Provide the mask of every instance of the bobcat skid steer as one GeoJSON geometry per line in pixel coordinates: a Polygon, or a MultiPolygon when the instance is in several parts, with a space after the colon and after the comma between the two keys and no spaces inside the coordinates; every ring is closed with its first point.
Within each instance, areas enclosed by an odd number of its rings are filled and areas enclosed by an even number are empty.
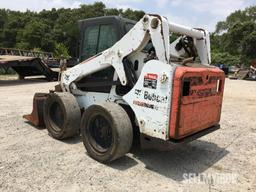
{"type": "Polygon", "coordinates": [[[80,64],[73,67],[62,73],[60,84],[54,90],[47,93],[35,93],[34,104],[32,114],[23,116],[36,126],[46,127],[53,138],[61,140],[80,134],[88,154],[99,162],[108,163],[127,154],[136,138],[145,149],[151,144],[156,148],[191,141],[218,129],[220,119],[225,76],[223,71],[211,65],[209,33],[205,30],[192,28],[168,22],[166,18],[158,15],[146,14],[140,21],[136,22],[118,17],[102,17],[78,21],[81,33],[80,64]],[[172,37],[177,37],[174,41],[172,37]]]}

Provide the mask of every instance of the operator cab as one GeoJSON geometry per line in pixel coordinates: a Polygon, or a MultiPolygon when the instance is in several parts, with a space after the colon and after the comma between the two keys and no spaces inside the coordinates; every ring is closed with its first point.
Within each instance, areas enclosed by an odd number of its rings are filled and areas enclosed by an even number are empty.
{"type": "MultiPolygon", "coordinates": [[[[100,17],[83,20],[78,21],[80,33],[80,46],[79,61],[81,62],[102,52],[107,49],[111,47],[125,35],[137,22],[132,20],[116,16],[103,16],[105,17],[100,17]]],[[[78,82],[77,83],[78,88],[83,91],[94,92],[109,93],[112,86],[116,83],[113,82],[114,72],[114,67],[109,67],[105,69],[97,72],[96,72],[85,77],[78,82]]],[[[123,93],[122,86],[117,85],[117,92],[123,93]]],[[[128,90],[124,90],[125,94],[128,90]]]]}
{"type": "Polygon", "coordinates": [[[115,44],[118,41],[136,24],[136,21],[131,20],[124,18],[116,16],[103,16],[105,17],[100,17],[87,19],[78,21],[80,33],[80,51],[79,58],[80,62],[81,62],[91,57],[96,55],[101,52],[109,48],[115,44]]]}

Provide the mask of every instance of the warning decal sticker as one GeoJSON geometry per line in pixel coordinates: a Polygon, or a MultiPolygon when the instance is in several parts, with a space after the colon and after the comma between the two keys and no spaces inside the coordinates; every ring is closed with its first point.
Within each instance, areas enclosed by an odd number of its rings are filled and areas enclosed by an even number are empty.
{"type": "Polygon", "coordinates": [[[143,86],[147,88],[156,89],[157,87],[157,80],[158,76],[157,74],[153,74],[149,73],[144,76],[144,81],[143,86]]]}

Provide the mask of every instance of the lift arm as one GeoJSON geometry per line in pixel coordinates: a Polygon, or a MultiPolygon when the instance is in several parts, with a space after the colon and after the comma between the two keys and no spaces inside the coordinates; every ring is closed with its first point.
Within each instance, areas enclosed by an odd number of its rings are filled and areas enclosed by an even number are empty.
{"type": "MultiPolygon", "coordinates": [[[[208,31],[203,29],[195,29],[185,26],[173,23],[169,23],[169,27],[171,32],[176,33],[183,35],[185,35],[193,38],[195,47],[196,47],[198,55],[202,64],[209,64],[211,63],[210,44],[210,35],[208,31]]],[[[179,57],[177,56],[181,55],[175,50],[175,46],[177,42],[174,42],[174,43],[169,46],[171,46],[170,51],[171,51],[171,55],[179,57]]]]}
{"type": "MultiPolygon", "coordinates": [[[[72,82],[78,81],[84,77],[95,72],[102,70],[113,65],[122,85],[127,85],[127,80],[126,75],[124,69],[123,62],[122,62],[124,58],[132,53],[141,51],[145,47],[151,38],[151,40],[158,60],[166,64],[170,64],[170,55],[176,50],[173,50],[169,40],[170,32],[173,32],[192,37],[195,41],[195,45],[198,51],[198,54],[202,63],[206,64],[210,64],[210,44],[208,32],[203,30],[193,29],[179,25],[171,23],[169,24],[166,18],[156,15],[145,15],[123,38],[116,43],[110,48],[95,56],[87,60],[64,72],[61,80],[61,84],[63,91],[71,91],[72,89],[76,89],[76,85],[72,82]]],[[[177,52],[173,55],[179,56],[179,53],[177,52]]]]}

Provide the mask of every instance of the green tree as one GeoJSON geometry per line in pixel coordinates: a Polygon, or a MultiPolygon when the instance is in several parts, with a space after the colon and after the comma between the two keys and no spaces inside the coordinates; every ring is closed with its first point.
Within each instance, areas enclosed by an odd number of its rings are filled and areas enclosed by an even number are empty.
{"type": "MultiPolygon", "coordinates": [[[[243,10],[239,10],[229,15],[225,21],[218,22],[216,26],[216,31],[211,35],[212,49],[214,55],[213,59],[215,56],[220,56],[219,60],[223,60],[223,56],[227,56],[229,59],[226,60],[227,64],[234,63],[230,59],[234,58],[235,63],[250,65],[252,59],[256,58],[256,53],[255,49],[256,45],[255,42],[256,20],[256,6],[250,7],[243,10]],[[239,60],[236,59],[239,58],[239,60]]],[[[217,58],[214,59],[213,62],[215,62],[217,58]]]]}
{"type": "MultiPolygon", "coordinates": [[[[45,35],[46,34],[50,32],[49,29],[49,27],[41,21],[39,20],[33,20],[27,24],[24,29],[22,36],[22,42],[27,42],[29,47],[26,48],[31,49],[32,49],[36,47],[42,47],[42,44],[43,38],[45,35]]],[[[45,40],[47,40],[47,39],[43,39],[45,40]]]]}
{"type": "Polygon", "coordinates": [[[249,63],[249,65],[251,61],[256,58],[256,30],[254,30],[254,31],[244,38],[244,40],[242,44],[242,59],[245,63],[249,63]]]}
{"type": "Polygon", "coordinates": [[[212,63],[215,64],[226,64],[224,65],[230,66],[240,64],[240,60],[239,56],[234,55],[236,56],[230,54],[226,52],[219,52],[213,51],[211,55],[212,57],[212,63]]]}
{"type": "Polygon", "coordinates": [[[62,56],[67,59],[68,58],[70,57],[68,52],[68,48],[62,43],[57,43],[55,44],[54,57],[58,58],[62,58],[60,57],[62,56]]]}
{"type": "Polygon", "coordinates": [[[125,10],[112,8],[106,8],[105,4],[101,2],[97,2],[93,4],[84,4],[75,9],[65,8],[47,10],[43,10],[39,12],[26,11],[26,12],[13,11],[4,9],[0,9],[0,46],[4,47],[17,48],[30,49],[39,48],[44,51],[50,51],[53,53],[58,44],[62,44],[71,56],[77,57],[78,50],[79,34],[77,21],[89,18],[110,15],[118,15],[129,18],[129,19],[138,20],[144,15],[144,12],[130,9],[125,10]]]}

